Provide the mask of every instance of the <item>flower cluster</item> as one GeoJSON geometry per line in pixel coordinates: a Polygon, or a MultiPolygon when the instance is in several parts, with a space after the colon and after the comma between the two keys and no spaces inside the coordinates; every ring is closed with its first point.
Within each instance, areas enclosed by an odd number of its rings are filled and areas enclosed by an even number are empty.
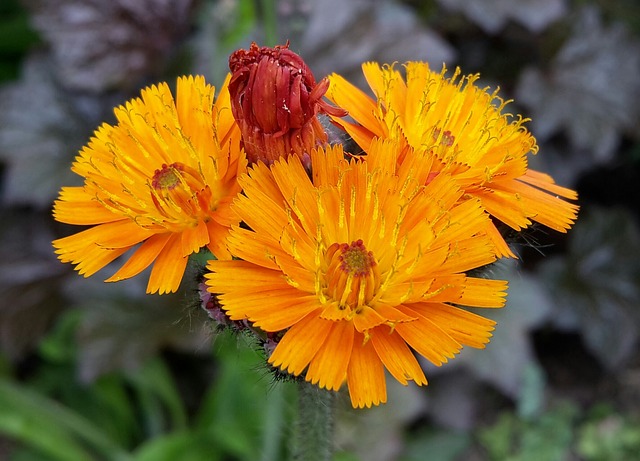
{"type": "Polygon", "coordinates": [[[576,219],[575,192],[556,185],[548,175],[528,169],[526,156],[538,150],[522,119],[511,120],[498,96],[474,85],[477,77],[432,72],[425,63],[406,63],[406,81],[396,69],[367,62],[362,68],[376,98],[371,98],[336,74],[317,83],[307,65],[286,46],[265,49],[253,44],[249,50],[239,50],[230,57],[231,74],[214,103],[213,89],[200,78],[179,78],[175,102],[166,84],[146,89],[139,98],[116,110],[117,126],[103,125],[77,159],[72,169],[85,179],[83,187],[63,187],[53,213],[60,222],[94,226],[53,243],[61,260],[75,264],[82,275],[91,275],[131,249],[129,260],[107,281],[115,281],[136,275],[153,263],[148,292],[175,292],[183,275],[188,256],[206,246],[216,257],[207,264],[202,301],[211,316],[224,325],[262,332],[269,343],[269,364],[328,390],[339,390],[346,382],[353,407],[369,407],[386,401],[385,370],[399,382],[428,383],[416,354],[439,366],[455,356],[464,346],[484,348],[495,324],[468,308],[499,308],[505,304],[507,282],[471,276],[469,272],[514,254],[496,227],[496,220],[518,231],[536,222],[565,233],[576,219]],[[355,140],[362,152],[352,155],[341,144],[329,145],[319,117],[323,113],[355,140]],[[335,106],[321,99],[326,94],[335,106]]]}

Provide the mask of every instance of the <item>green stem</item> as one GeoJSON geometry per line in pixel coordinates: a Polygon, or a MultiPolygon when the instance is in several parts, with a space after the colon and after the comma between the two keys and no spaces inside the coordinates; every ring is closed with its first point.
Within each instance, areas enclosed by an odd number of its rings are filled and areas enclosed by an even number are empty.
{"type": "Polygon", "coordinates": [[[263,23],[265,38],[265,44],[268,46],[275,46],[278,40],[277,31],[277,16],[276,12],[277,8],[275,0],[261,0],[262,14],[263,23]]]}
{"type": "Polygon", "coordinates": [[[335,393],[322,389],[305,381],[300,381],[298,385],[298,418],[294,435],[293,460],[298,461],[330,461],[333,454],[333,442],[335,393]]]}

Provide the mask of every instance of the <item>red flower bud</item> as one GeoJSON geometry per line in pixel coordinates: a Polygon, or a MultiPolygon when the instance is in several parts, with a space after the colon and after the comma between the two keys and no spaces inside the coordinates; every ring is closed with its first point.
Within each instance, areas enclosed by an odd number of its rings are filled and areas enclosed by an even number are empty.
{"type": "Polygon", "coordinates": [[[258,46],[254,41],[248,50],[237,50],[229,57],[229,65],[232,75],[229,85],[233,115],[241,129],[244,148],[250,164],[261,160],[268,164],[283,156],[290,154],[298,155],[307,167],[310,163],[310,152],[312,148],[327,143],[327,135],[317,117],[318,112],[340,117],[346,115],[346,111],[329,105],[322,99],[330,84],[326,78],[317,83],[311,71],[299,55],[288,49],[289,44],[272,48],[258,46]]]}

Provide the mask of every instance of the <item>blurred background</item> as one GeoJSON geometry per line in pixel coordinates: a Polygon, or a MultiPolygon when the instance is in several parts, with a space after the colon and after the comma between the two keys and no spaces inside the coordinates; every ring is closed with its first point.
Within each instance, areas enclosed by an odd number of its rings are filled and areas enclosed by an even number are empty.
{"type": "Polygon", "coordinates": [[[86,280],[55,259],[50,241],[76,230],[53,222],[50,208],[61,186],[81,184],[69,168],[74,157],[100,123],[114,121],[112,109],[137,94],[142,86],[196,72],[218,86],[226,73],[229,53],[254,41],[266,46],[290,41],[292,49],[302,55],[318,79],[334,71],[363,86],[360,65],[363,61],[396,62],[425,59],[435,68],[461,66],[463,73],[481,73],[481,83],[514,100],[506,109],[533,119],[528,125],[540,143],[540,154],[530,160],[533,168],[552,174],[558,183],[579,190],[581,210],[576,227],[566,235],[535,227],[515,241],[520,260],[496,264],[494,276],[510,279],[508,307],[489,313],[499,324],[486,351],[467,350],[441,369],[425,364],[430,386],[405,388],[390,381],[389,404],[369,410],[352,411],[346,397],[340,395],[336,461],[572,460],[599,461],[640,460],[640,3],[633,0],[55,0],[1,0],[0,9],[0,459],[16,461],[65,460],[284,460],[296,405],[291,383],[279,382],[262,366],[263,357],[248,337],[218,334],[199,307],[195,284],[183,282],[184,291],[170,296],[146,296],[144,278],[104,285],[108,270],[86,280]]]}

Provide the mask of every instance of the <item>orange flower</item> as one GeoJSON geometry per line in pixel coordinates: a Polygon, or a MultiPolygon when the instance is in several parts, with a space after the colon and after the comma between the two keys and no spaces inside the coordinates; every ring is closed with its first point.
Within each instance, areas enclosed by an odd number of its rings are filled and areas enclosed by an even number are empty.
{"type": "MultiPolygon", "coordinates": [[[[347,110],[355,123],[334,117],[335,124],[341,126],[367,153],[374,137],[396,139],[418,151],[426,151],[432,166],[431,179],[440,173],[449,174],[464,191],[464,197],[476,197],[491,215],[518,231],[535,221],[561,232],[566,232],[575,221],[578,207],[559,198],[577,199],[577,194],[572,190],[556,185],[549,175],[528,169],[527,154],[537,152],[536,141],[523,125],[524,119],[512,120],[510,116],[502,113],[506,104],[496,95],[474,85],[479,75],[471,75],[460,78],[458,69],[451,78],[445,78],[445,68],[439,73],[432,72],[425,62],[407,62],[406,67],[406,81],[393,66],[382,67],[376,63],[363,64],[364,74],[376,97],[375,101],[337,74],[331,75],[327,97],[339,106],[347,110]]],[[[515,256],[494,227],[491,234],[500,256],[515,256]]],[[[396,160],[401,163],[406,159],[407,148],[400,150],[396,160]]]]}
{"type": "Polygon", "coordinates": [[[206,83],[202,77],[182,77],[177,80],[177,94],[175,102],[167,83],[143,89],[141,96],[116,109],[117,126],[103,124],[77,157],[72,170],[84,178],[83,187],[63,187],[55,204],[53,213],[56,220],[66,223],[93,227],[53,242],[60,260],[74,264],[79,272],[87,278],[123,254],[137,246],[126,262],[108,281],[122,280],[136,275],[153,263],[147,291],[164,293],[177,291],[190,255],[206,245],[219,259],[231,257],[222,242],[231,225],[238,223],[238,218],[231,213],[229,204],[240,190],[236,176],[246,170],[246,159],[239,145],[240,132],[233,119],[225,83],[214,104],[214,88],[206,83]]]}
{"type": "Polygon", "coordinates": [[[259,46],[253,42],[249,50],[237,50],[229,57],[229,66],[232,73],[232,78],[229,84],[233,113],[242,131],[243,145],[250,163],[261,160],[268,164],[282,156],[293,154],[300,156],[308,167],[310,149],[327,143],[327,136],[317,117],[318,113],[331,114],[338,117],[346,115],[343,110],[332,107],[322,99],[328,87],[328,79],[324,79],[317,84],[311,71],[300,56],[288,49],[288,44],[271,48],[259,46]]]}
{"type": "Polygon", "coordinates": [[[283,333],[268,362],[325,389],[338,390],[346,381],[354,407],[369,407],[386,401],[385,369],[403,385],[412,380],[419,385],[428,383],[412,351],[439,365],[454,357],[464,345],[481,348],[489,341],[494,322],[457,306],[496,307],[503,306],[507,282],[469,277],[463,272],[491,263],[496,259],[492,243],[485,233],[491,224],[478,199],[460,200],[463,193],[445,173],[426,184],[430,171],[420,151],[399,166],[393,159],[397,148],[394,142],[373,141],[370,149],[383,151],[368,160],[345,160],[341,145],[312,151],[312,180],[297,156],[276,160],[270,168],[259,162],[239,180],[244,192],[232,206],[247,226],[233,226],[228,239],[228,248],[239,260],[209,262],[206,283],[231,320],[248,320],[263,331],[283,333]]]}

